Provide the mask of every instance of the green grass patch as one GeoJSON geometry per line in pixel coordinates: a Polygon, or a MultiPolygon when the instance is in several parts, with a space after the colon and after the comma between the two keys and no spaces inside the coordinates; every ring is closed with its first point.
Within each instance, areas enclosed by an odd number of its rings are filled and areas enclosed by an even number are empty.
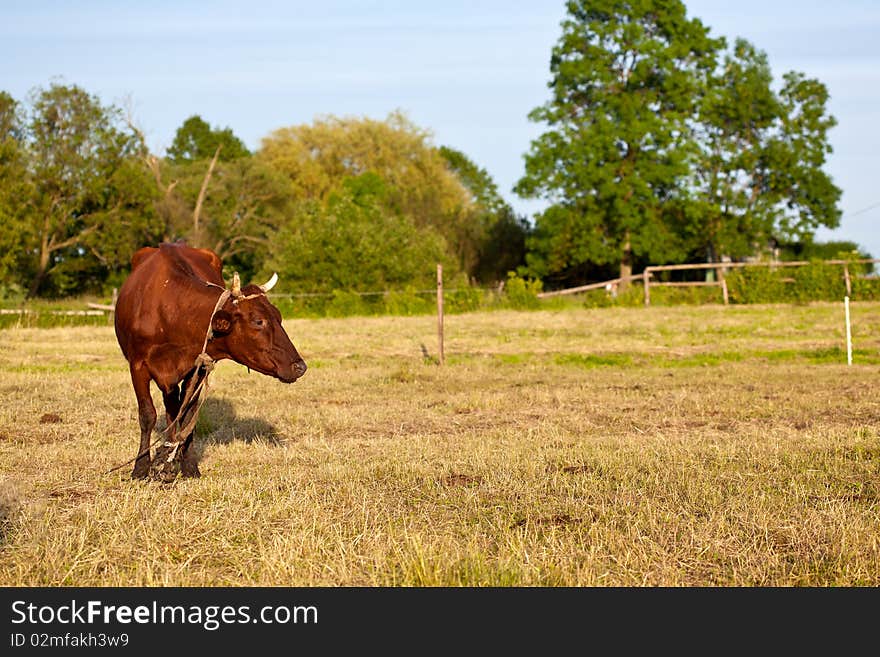
{"type": "Polygon", "coordinates": [[[49,311],[35,311],[22,314],[0,314],[0,329],[19,328],[43,328],[93,326],[108,326],[108,319],[106,315],[57,315],[49,311]]]}
{"type": "Polygon", "coordinates": [[[37,374],[58,374],[92,372],[96,373],[101,372],[118,372],[120,368],[119,364],[94,363],[80,362],[66,362],[64,363],[5,365],[0,365],[0,371],[12,373],[37,374]]]}
{"type": "Polygon", "coordinates": [[[633,363],[633,356],[629,354],[612,353],[598,354],[562,353],[555,356],[553,360],[557,365],[570,366],[586,369],[590,369],[598,367],[617,367],[629,365],[633,363]]]}

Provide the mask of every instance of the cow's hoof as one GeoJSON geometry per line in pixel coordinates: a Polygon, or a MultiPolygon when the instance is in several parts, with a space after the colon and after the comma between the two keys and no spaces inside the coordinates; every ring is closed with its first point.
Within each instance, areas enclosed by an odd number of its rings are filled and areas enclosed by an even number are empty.
{"type": "Polygon", "coordinates": [[[202,476],[197,465],[195,464],[188,464],[184,462],[181,468],[181,476],[185,478],[198,478],[202,476]]]}
{"type": "Polygon", "coordinates": [[[170,483],[175,480],[180,470],[179,465],[175,461],[169,462],[171,463],[166,462],[157,467],[155,465],[151,470],[151,479],[164,483],[170,483]]]}
{"type": "Polygon", "coordinates": [[[151,464],[149,460],[144,461],[138,461],[135,466],[131,474],[132,480],[145,479],[150,475],[151,464]]]}
{"type": "Polygon", "coordinates": [[[179,473],[181,468],[180,459],[176,456],[169,461],[168,456],[170,453],[170,449],[163,447],[158,451],[150,469],[150,475],[152,479],[164,483],[172,483],[179,473]]]}

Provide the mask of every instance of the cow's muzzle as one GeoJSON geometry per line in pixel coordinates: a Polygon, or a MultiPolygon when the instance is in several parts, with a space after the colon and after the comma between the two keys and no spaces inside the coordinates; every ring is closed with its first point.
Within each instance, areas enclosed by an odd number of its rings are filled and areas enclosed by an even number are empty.
{"type": "Polygon", "coordinates": [[[292,383],[304,375],[307,369],[306,363],[301,359],[291,364],[289,368],[286,368],[284,372],[279,372],[279,378],[286,383],[292,383]]]}

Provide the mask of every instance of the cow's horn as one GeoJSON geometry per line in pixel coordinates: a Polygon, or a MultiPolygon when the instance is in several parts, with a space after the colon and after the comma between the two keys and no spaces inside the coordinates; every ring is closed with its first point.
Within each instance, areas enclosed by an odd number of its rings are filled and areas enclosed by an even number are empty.
{"type": "Polygon", "coordinates": [[[231,290],[233,297],[238,298],[242,296],[241,290],[240,279],[238,273],[234,271],[233,278],[232,288],[231,290]]]}
{"type": "Polygon", "coordinates": [[[273,288],[277,282],[278,278],[277,273],[273,273],[272,277],[264,284],[259,286],[263,292],[267,292],[273,288]]]}

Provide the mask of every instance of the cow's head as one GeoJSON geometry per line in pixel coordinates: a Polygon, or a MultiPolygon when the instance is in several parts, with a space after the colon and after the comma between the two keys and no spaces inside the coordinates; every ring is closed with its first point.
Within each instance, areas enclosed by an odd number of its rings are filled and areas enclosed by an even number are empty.
{"type": "Polygon", "coordinates": [[[216,312],[212,321],[212,332],[230,358],[252,369],[291,384],[306,372],[307,367],[282,326],[281,312],[266,298],[266,293],[277,281],[276,274],[264,285],[248,285],[241,288],[237,272],[233,281],[230,299],[216,312]]]}

